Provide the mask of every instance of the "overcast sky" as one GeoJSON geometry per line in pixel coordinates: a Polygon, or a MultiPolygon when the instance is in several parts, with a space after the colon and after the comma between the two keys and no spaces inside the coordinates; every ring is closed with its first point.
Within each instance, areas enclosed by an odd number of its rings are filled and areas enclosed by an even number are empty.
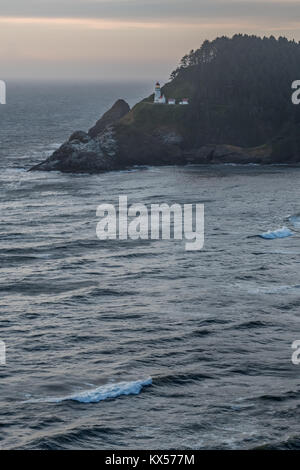
{"type": "Polygon", "coordinates": [[[300,0],[148,0],[0,0],[0,51],[1,79],[11,78],[88,79],[157,79],[166,80],[182,56],[191,49],[199,47],[204,39],[210,39],[225,34],[243,33],[276,36],[283,35],[300,41],[300,0]]]}

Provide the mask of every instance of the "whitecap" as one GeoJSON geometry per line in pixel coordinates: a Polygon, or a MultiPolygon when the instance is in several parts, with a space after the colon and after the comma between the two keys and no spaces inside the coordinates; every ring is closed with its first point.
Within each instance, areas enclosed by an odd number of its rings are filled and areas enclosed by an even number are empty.
{"type": "Polygon", "coordinates": [[[292,236],[294,233],[288,228],[284,226],[280,229],[278,229],[274,231],[269,231],[261,234],[260,237],[266,239],[271,239],[284,238],[292,236]]]}
{"type": "Polygon", "coordinates": [[[291,216],[290,215],[289,219],[288,219],[291,224],[296,228],[300,228],[300,214],[295,215],[291,216]]]}
{"type": "Polygon", "coordinates": [[[61,397],[49,397],[33,399],[28,400],[25,402],[34,403],[60,403],[66,401],[74,401],[82,403],[95,403],[111,398],[115,398],[122,395],[136,395],[140,393],[143,387],[148,386],[152,384],[152,379],[150,376],[149,378],[142,380],[127,382],[123,382],[111,384],[107,384],[96,388],[79,392],[69,395],[61,397]]]}

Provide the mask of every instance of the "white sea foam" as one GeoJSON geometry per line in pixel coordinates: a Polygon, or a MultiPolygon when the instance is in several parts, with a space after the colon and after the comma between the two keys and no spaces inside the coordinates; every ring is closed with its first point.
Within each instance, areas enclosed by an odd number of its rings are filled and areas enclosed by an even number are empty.
{"type": "Polygon", "coordinates": [[[123,382],[112,384],[108,384],[92,389],[79,392],[69,395],[61,397],[50,397],[34,399],[27,400],[27,403],[60,403],[64,401],[75,401],[83,403],[95,403],[111,398],[115,398],[122,395],[135,395],[140,393],[143,387],[148,386],[152,384],[152,379],[150,376],[149,378],[142,380],[127,382],[123,382]]]}
{"type": "Polygon", "coordinates": [[[290,216],[289,219],[290,223],[296,228],[300,228],[300,214],[298,214],[296,215],[290,216]]]}
{"type": "Polygon", "coordinates": [[[274,231],[269,231],[262,234],[259,236],[265,239],[273,239],[289,237],[293,235],[294,233],[288,228],[284,226],[280,229],[278,229],[274,231]]]}

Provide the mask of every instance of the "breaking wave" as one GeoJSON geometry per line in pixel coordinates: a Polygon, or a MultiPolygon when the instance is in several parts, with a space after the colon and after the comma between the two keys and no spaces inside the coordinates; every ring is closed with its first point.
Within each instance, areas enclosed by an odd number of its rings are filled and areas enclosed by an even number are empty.
{"type": "Polygon", "coordinates": [[[288,219],[291,224],[296,228],[300,228],[300,214],[295,215],[291,216],[290,215],[289,219],[288,219]]]}
{"type": "Polygon", "coordinates": [[[278,229],[274,231],[269,231],[261,234],[260,237],[266,239],[271,239],[284,238],[292,236],[294,233],[288,228],[284,226],[280,229],[278,229]]]}
{"type": "Polygon", "coordinates": [[[143,380],[128,382],[122,382],[113,384],[109,384],[92,389],[79,392],[69,395],[62,397],[49,397],[37,399],[33,399],[27,400],[27,403],[60,403],[66,401],[74,401],[82,403],[97,403],[104,400],[111,398],[115,398],[122,395],[136,395],[140,393],[143,387],[148,386],[152,384],[152,378],[150,377],[143,380]]]}

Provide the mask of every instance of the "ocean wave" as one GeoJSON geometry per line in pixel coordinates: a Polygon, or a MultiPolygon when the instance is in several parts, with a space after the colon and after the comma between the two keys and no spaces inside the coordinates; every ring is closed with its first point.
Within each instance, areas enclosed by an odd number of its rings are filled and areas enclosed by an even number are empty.
{"type": "Polygon", "coordinates": [[[271,239],[284,238],[292,236],[294,233],[288,228],[284,226],[280,229],[278,229],[274,231],[269,231],[261,234],[260,237],[266,239],[271,239]]]}
{"type": "Polygon", "coordinates": [[[213,378],[209,375],[204,373],[194,372],[190,372],[188,373],[182,373],[166,375],[158,377],[155,382],[158,386],[178,386],[190,384],[203,381],[209,379],[213,378]]]}
{"type": "Polygon", "coordinates": [[[300,450],[300,437],[296,435],[297,436],[287,437],[286,439],[279,441],[275,441],[272,443],[268,443],[252,448],[252,450],[300,450]]]}
{"type": "Polygon", "coordinates": [[[300,284],[287,284],[283,285],[283,284],[276,283],[273,281],[268,285],[260,285],[260,283],[256,282],[255,283],[251,282],[237,283],[233,284],[233,289],[240,289],[250,294],[270,294],[299,293],[300,288],[300,284]]]}
{"type": "Polygon", "coordinates": [[[74,401],[82,403],[97,403],[104,400],[111,398],[116,398],[122,395],[136,395],[140,393],[143,387],[152,385],[152,379],[150,376],[149,378],[142,380],[127,382],[122,382],[113,384],[109,384],[105,385],[92,389],[79,392],[69,395],[61,397],[48,397],[44,398],[32,399],[25,401],[28,403],[60,403],[66,401],[74,401]]]}
{"type": "Polygon", "coordinates": [[[288,219],[291,224],[296,228],[300,228],[300,214],[295,214],[297,215],[290,216],[288,219]]]}
{"type": "Polygon", "coordinates": [[[236,331],[244,329],[249,330],[249,329],[262,328],[269,326],[269,323],[262,321],[258,320],[254,320],[252,321],[248,321],[237,324],[233,324],[229,329],[232,329],[236,331]]]}

